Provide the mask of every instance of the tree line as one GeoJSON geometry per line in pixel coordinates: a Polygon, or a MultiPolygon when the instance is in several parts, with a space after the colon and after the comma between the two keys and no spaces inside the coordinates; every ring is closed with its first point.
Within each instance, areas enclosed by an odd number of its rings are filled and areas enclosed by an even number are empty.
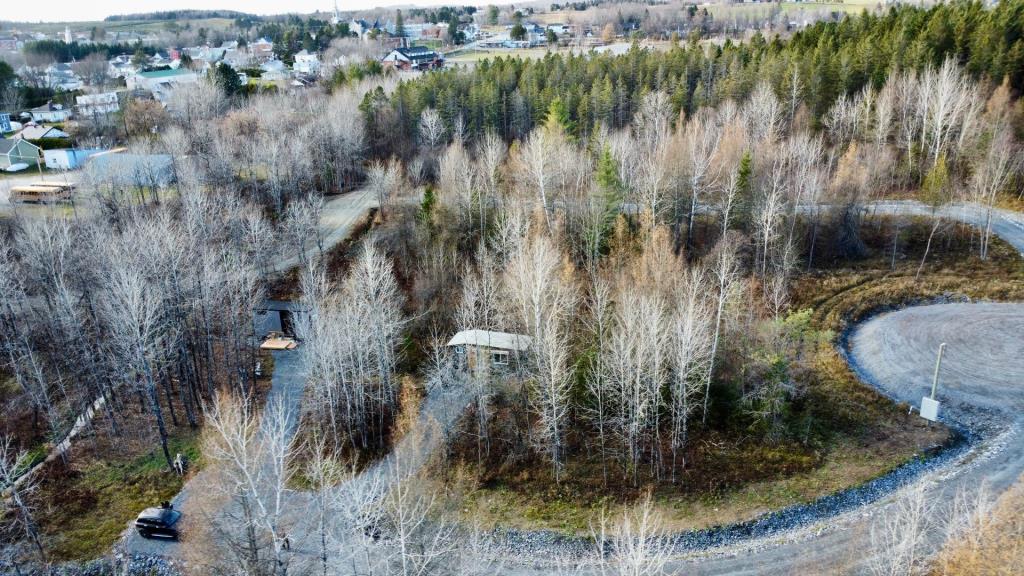
{"type": "Polygon", "coordinates": [[[40,40],[26,43],[24,49],[25,56],[30,59],[43,59],[53,62],[69,62],[82,60],[93,54],[99,54],[108,59],[121,55],[135,54],[140,51],[149,56],[155,55],[157,49],[152,46],[144,45],[140,42],[135,44],[122,43],[114,44],[95,43],[83,44],[76,42],[67,43],[62,40],[40,40]]]}
{"type": "Polygon", "coordinates": [[[508,141],[524,137],[546,114],[553,100],[558,99],[570,117],[572,137],[587,138],[599,125],[621,128],[628,125],[646,92],[663,91],[670,95],[673,112],[691,114],[700,107],[748,97],[760,81],[767,81],[778,96],[786,95],[787,106],[805,106],[817,125],[839,96],[852,95],[867,86],[878,90],[891,74],[904,70],[921,70],[953,58],[973,77],[1000,83],[1005,78],[1015,93],[1024,88],[1024,0],[1003,0],[989,10],[979,2],[941,3],[926,9],[904,6],[893,7],[881,15],[865,13],[836,22],[818,23],[785,40],[756,34],[749,42],[707,45],[693,41],[664,51],[634,49],[622,56],[549,54],[540,59],[498,58],[485,60],[471,70],[444,70],[400,85],[391,97],[383,100],[371,95],[373,108],[387,107],[388,115],[376,114],[369,122],[387,120],[385,125],[368,127],[373,150],[401,149],[398,134],[412,134],[423,108],[436,108],[451,129],[458,120],[465,134],[475,138],[492,129],[508,141]]]}

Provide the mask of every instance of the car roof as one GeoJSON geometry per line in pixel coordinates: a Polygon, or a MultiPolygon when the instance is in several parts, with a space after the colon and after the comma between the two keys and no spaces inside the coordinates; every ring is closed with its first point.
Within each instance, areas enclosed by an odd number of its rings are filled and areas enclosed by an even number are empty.
{"type": "Polygon", "coordinates": [[[154,520],[162,522],[168,525],[172,524],[180,517],[180,513],[172,509],[168,509],[153,507],[146,509],[138,515],[138,520],[154,520]]]}

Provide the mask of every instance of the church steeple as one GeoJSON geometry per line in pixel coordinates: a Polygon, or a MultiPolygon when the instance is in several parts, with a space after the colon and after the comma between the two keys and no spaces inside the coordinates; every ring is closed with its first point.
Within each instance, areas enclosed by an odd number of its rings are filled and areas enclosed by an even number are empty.
{"type": "Polygon", "coordinates": [[[333,15],[330,22],[334,25],[340,24],[341,20],[340,14],[337,3],[337,0],[335,0],[334,5],[333,15]]]}

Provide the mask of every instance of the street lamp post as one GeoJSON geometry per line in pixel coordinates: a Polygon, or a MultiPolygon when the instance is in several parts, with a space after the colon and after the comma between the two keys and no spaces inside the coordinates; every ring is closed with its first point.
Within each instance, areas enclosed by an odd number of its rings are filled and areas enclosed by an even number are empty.
{"type": "Polygon", "coordinates": [[[939,402],[935,399],[940,368],[946,344],[944,342],[940,344],[934,372],[930,396],[923,397],[921,403],[919,412],[922,417],[930,421],[936,421],[938,418],[939,402]]]}
{"type": "Polygon", "coordinates": [[[944,351],[946,346],[945,342],[940,344],[934,372],[930,396],[933,400],[935,398],[937,386],[938,378],[944,351]]]}

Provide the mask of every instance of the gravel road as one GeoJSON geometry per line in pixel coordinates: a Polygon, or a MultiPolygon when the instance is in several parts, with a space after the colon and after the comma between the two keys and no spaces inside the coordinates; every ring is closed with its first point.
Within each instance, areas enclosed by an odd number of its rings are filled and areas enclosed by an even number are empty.
{"type": "MultiPolygon", "coordinates": [[[[172,501],[174,507],[183,513],[180,529],[183,536],[179,542],[163,539],[144,539],[130,528],[126,531],[122,542],[124,551],[130,555],[147,556],[161,556],[186,563],[190,559],[189,548],[192,543],[190,535],[205,533],[193,528],[209,511],[203,509],[204,491],[212,484],[210,472],[207,468],[190,479],[172,501]]],[[[271,387],[267,397],[267,403],[282,402],[291,415],[293,425],[297,423],[305,384],[305,373],[300,352],[296,350],[289,351],[273,351],[274,363],[274,371],[271,378],[271,387]]]]}
{"type": "MultiPolygon", "coordinates": [[[[373,208],[377,206],[377,198],[366,188],[351,191],[337,196],[329,197],[325,203],[319,226],[319,232],[323,240],[325,252],[348,237],[358,222],[373,208]]],[[[300,259],[297,254],[289,254],[278,259],[271,267],[271,271],[276,272],[284,271],[299,265],[300,259]]],[[[307,259],[316,255],[319,249],[314,242],[305,249],[307,259]]]]}

